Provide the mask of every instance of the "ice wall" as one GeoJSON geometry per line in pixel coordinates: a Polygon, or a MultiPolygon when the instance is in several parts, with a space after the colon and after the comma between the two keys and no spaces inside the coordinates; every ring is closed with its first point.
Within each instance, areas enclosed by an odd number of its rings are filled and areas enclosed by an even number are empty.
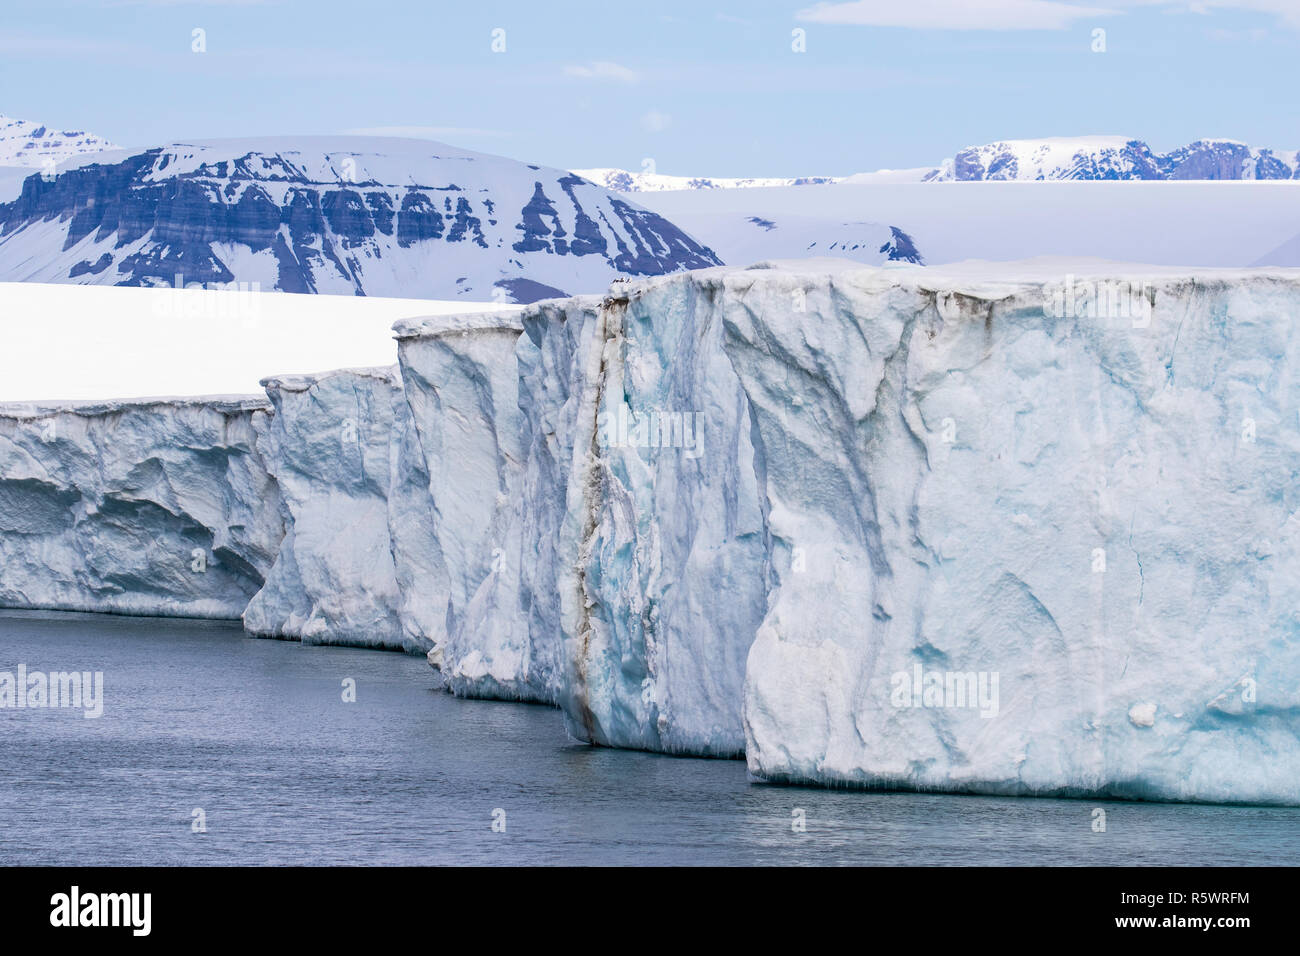
{"type": "Polygon", "coordinates": [[[522,329],[471,320],[449,331],[444,319],[398,324],[401,368],[429,471],[438,547],[452,575],[447,634],[430,655],[458,694],[559,703],[575,737],[606,745],[714,755],[739,755],[744,741],[740,707],[745,655],[765,608],[763,522],[744,396],[721,348],[722,325],[690,281],[636,288],[636,293],[545,302],[524,310],[522,329]]]}
{"type": "Polygon", "coordinates": [[[726,348],[751,404],[770,523],[775,587],[748,661],[744,708],[750,771],[771,780],[1004,793],[1059,793],[1221,801],[1300,802],[1300,431],[1297,427],[1300,277],[1293,274],[1199,276],[1104,274],[1099,281],[1122,282],[1137,310],[1061,308],[1053,283],[859,271],[832,275],[770,270],[706,277],[726,323],[726,348]]]}
{"type": "Polygon", "coordinates": [[[275,483],[268,476],[262,448],[270,408],[263,399],[215,398],[67,404],[0,406],[0,606],[150,615],[237,619],[271,567],[283,532],[275,483]]]}
{"type": "Polygon", "coordinates": [[[523,461],[519,400],[519,375],[513,354],[522,328],[515,317],[469,315],[397,323],[399,365],[424,476],[427,504],[431,510],[431,557],[445,574],[439,625],[430,631],[429,661],[441,669],[449,689],[464,696],[550,701],[548,670],[531,655],[520,610],[519,523],[511,518],[519,513],[519,479],[523,461]]]}
{"type": "Polygon", "coordinates": [[[573,735],[596,744],[746,759],[753,775],[770,781],[981,792],[1300,804],[1300,332],[1300,273],[1154,271],[1109,266],[984,264],[938,269],[872,269],[821,261],[714,270],[614,285],[608,296],[538,302],[515,317],[445,317],[398,324],[399,367],[267,380],[271,401],[213,400],[6,408],[0,414],[0,605],[237,617],[256,633],[429,652],[456,694],[557,703],[573,735]]]}
{"type": "Polygon", "coordinates": [[[548,303],[526,310],[518,356],[526,451],[519,505],[528,627],[509,639],[538,658],[557,652],[554,692],[573,734],[596,743],[703,754],[744,752],[755,776],[776,781],[1006,793],[1046,793],[1300,803],[1300,663],[1296,638],[1299,457],[1292,321],[1300,280],[1292,274],[1103,271],[1078,277],[1078,291],[1122,289],[1113,303],[1061,300],[1065,269],[877,270],[816,263],[711,271],[615,286],[611,297],[548,303]],[[703,442],[664,442],[638,430],[651,413],[698,412],[703,442]]]}
{"type": "Polygon", "coordinates": [[[559,456],[537,441],[530,456],[525,506],[533,515],[563,505],[563,516],[548,520],[556,544],[536,534],[528,562],[555,576],[544,583],[558,594],[558,606],[539,616],[540,636],[559,634],[562,672],[559,699],[572,734],[595,743],[683,753],[738,756],[743,747],[740,705],[745,656],[765,607],[764,527],[745,397],[721,347],[722,329],[708,291],[689,281],[642,284],[599,302],[569,300],[561,320],[556,307],[524,313],[529,340],[540,354],[535,363],[521,361],[528,406],[541,410],[533,433],[555,438],[559,456]]]}
{"type": "Polygon", "coordinates": [[[445,612],[447,587],[435,544],[425,465],[415,443],[412,422],[396,367],[341,370],[318,375],[271,378],[262,382],[274,407],[265,444],[268,469],[279,488],[286,534],[263,588],[253,597],[243,615],[245,629],[257,635],[299,639],[310,644],[339,644],[426,652],[445,612]]]}

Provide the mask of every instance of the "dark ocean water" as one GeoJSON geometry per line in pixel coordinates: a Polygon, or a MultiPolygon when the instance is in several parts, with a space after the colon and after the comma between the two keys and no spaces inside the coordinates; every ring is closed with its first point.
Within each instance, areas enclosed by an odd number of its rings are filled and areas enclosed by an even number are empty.
{"type": "Polygon", "coordinates": [[[235,625],[107,616],[0,612],[0,671],[103,671],[104,716],[86,720],[79,710],[0,710],[0,864],[1176,864],[1294,864],[1300,861],[1300,809],[1202,806],[903,794],[767,786],[749,781],[743,762],[680,758],[588,747],[566,737],[559,712],[534,705],[456,700],[439,689],[437,676],[422,659],[396,654],[250,639],[235,625]],[[1106,833],[1091,829],[1096,805],[1106,810],[1106,833]],[[356,680],[356,703],[342,701],[342,681],[356,680]],[[194,810],[203,809],[207,833],[193,833],[194,810]],[[807,832],[792,832],[794,810],[804,811],[807,832]],[[505,832],[493,832],[494,811],[504,811],[505,832]]]}

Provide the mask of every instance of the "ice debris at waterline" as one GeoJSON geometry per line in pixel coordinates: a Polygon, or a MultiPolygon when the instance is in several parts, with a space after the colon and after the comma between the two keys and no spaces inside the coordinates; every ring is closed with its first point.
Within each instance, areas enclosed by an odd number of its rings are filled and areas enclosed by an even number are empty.
{"type": "Polygon", "coordinates": [[[698,272],[614,285],[610,295],[538,302],[516,317],[478,316],[399,322],[398,368],[267,380],[271,402],[112,404],[90,409],[6,407],[0,417],[0,601],[9,606],[227,615],[244,598],[249,630],[307,640],[424,649],[457,694],[555,702],[574,736],[600,744],[704,755],[745,755],[752,774],[766,780],[1018,794],[1043,793],[1300,804],[1300,423],[1296,377],[1300,272],[1177,271],[1050,261],[902,270],[810,261],[698,272]],[[221,437],[190,434],[210,415],[230,422],[221,437]]]}

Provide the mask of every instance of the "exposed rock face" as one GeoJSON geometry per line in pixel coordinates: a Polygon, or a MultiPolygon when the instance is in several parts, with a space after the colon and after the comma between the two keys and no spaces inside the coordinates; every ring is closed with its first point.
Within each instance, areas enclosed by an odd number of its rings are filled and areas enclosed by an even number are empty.
{"type": "Polygon", "coordinates": [[[426,142],[359,138],[291,142],[254,140],[159,147],[135,154],[111,153],[60,172],[55,178],[29,176],[17,200],[0,206],[0,278],[133,285],[256,283],[269,290],[518,302],[604,286],[619,274],[644,276],[720,264],[716,256],[666,220],[575,175],[426,142]]]}
{"type": "Polygon", "coordinates": [[[283,534],[275,482],[268,475],[263,450],[269,406],[262,400],[243,398],[49,406],[9,405],[0,407],[0,606],[237,619],[270,570],[283,534]]]}

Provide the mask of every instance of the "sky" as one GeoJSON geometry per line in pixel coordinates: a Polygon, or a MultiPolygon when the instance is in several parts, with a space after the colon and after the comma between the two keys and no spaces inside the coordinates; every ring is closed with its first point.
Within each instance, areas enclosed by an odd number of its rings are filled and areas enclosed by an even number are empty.
{"type": "Polygon", "coordinates": [[[1013,138],[1110,134],[1133,136],[1162,151],[1202,137],[1230,138],[1277,149],[1300,149],[1300,0],[857,0],[853,2],[658,2],[330,0],[5,0],[0,36],[0,114],[68,129],[87,129],[128,147],[229,136],[365,133],[417,136],[560,168],[619,167],[679,175],[728,176],[836,175],[934,164],[967,145],[1013,138]]]}

